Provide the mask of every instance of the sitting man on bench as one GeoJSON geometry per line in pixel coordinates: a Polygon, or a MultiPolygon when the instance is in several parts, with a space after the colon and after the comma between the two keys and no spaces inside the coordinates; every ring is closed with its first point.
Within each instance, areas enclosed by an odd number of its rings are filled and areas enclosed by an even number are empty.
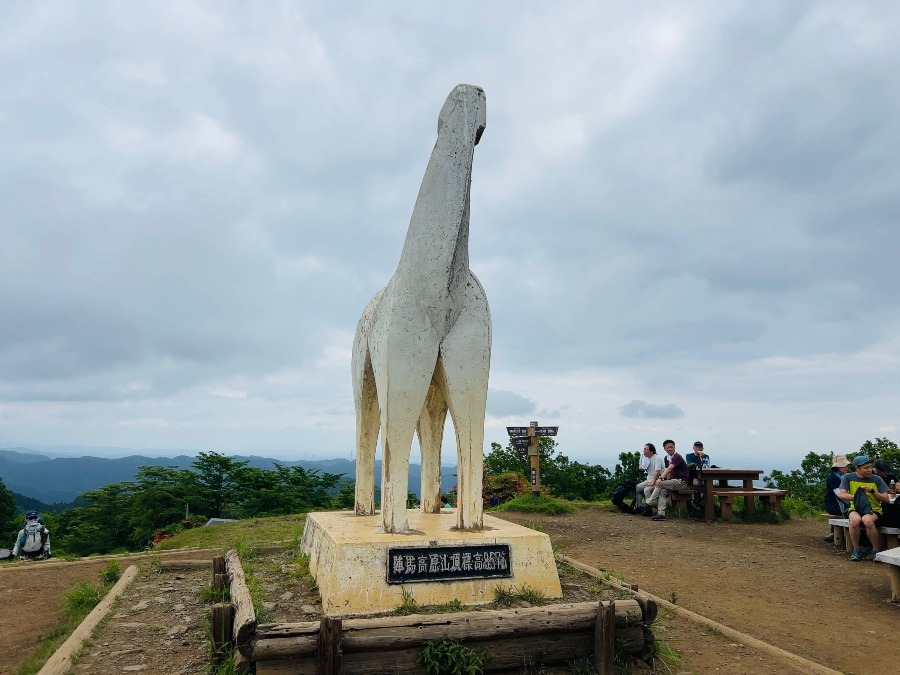
{"type": "Polygon", "coordinates": [[[668,439],[662,444],[667,454],[664,458],[665,468],[656,480],[654,490],[646,503],[650,504],[657,503],[657,515],[653,516],[652,520],[657,521],[665,520],[666,502],[670,492],[686,489],[689,475],[688,466],[683,457],[675,451],[675,441],[668,439]]]}
{"type": "Polygon", "coordinates": [[[849,560],[856,561],[864,560],[860,545],[860,524],[864,527],[869,539],[873,544],[873,549],[867,558],[874,560],[878,550],[879,535],[877,522],[882,510],[882,504],[889,502],[888,489],[882,478],[873,474],[874,468],[872,461],[865,455],[859,455],[852,461],[856,471],[844,475],[841,480],[839,498],[849,504],[849,536],[854,547],[849,560]]]}
{"type": "Polygon", "coordinates": [[[635,506],[641,506],[651,495],[655,485],[656,480],[664,468],[664,463],[662,458],[658,456],[655,446],[651,443],[647,443],[644,447],[642,453],[647,462],[646,469],[647,473],[644,481],[636,485],[635,492],[635,506]]]}

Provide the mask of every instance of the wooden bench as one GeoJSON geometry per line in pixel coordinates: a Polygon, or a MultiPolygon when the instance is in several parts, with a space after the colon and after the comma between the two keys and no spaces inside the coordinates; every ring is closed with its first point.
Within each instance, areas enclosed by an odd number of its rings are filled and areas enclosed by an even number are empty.
{"type": "Polygon", "coordinates": [[[879,552],[876,556],[876,561],[889,565],[891,586],[891,601],[895,602],[900,601],[900,547],[895,547],[890,550],[879,552]]]}
{"type": "Polygon", "coordinates": [[[734,498],[741,497],[748,499],[759,498],[763,508],[763,512],[767,513],[773,509],[781,510],[783,500],[788,492],[784,490],[758,488],[751,490],[727,488],[713,488],[709,494],[718,498],[720,504],[722,516],[728,518],[733,516],[734,498]]]}
{"type": "MultiPolygon", "coordinates": [[[[843,519],[833,518],[828,521],[832,528],[835,534],[834,543],[836,547],[842,547],[848,552],[852,552],[852,544],[848,533],[849,527],[849,519],[843,519]]],[[[879,536],[878,548],[890,549],[897,548],[900,544],[900,528],[884,527],[878,527],[879,536]]]]}
{"type": "Polygon", "coordinates": [[[681,514],[687,514],[694,492],[693,488],[687,488],[683,490],[672,492],[669,495],[669,500],[674,509],[681,514]]]}

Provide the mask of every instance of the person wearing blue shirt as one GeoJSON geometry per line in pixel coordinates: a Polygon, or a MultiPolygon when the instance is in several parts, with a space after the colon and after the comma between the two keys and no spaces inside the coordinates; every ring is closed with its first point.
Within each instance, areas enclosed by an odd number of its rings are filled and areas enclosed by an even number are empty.
{"type": "Polygon", "coordinates": [[[709,456],[705,454],[703,443],[700,441],[695,441],[693,445],[693,452],[687,454],[685,460],[688,465],[693,465],[700,469],[709,467],[711,463],[709,456]]]}

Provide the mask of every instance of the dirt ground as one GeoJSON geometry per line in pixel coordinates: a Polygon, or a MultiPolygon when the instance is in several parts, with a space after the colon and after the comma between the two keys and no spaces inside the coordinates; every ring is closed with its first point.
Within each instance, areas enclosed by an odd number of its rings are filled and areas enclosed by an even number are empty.
{"type": "MultiPolygon", "coordinates": [[[[502,514],[504,518],[548,532],[556,551],[608,572],[653,594],[740,631],[778,647],[846,673],[870,675],[900,671],[897,648],[900,643],[900,604],[888,602],[890,591],[888,571],[881,563],[848,561],[846,553],[823,541],[828,525],[808,519],[793,519],[780,524],[709,523],[674,518],[661,522],[590,507],[568,516],[529,516],[525,514],[502,514]]],[[[664,618],[665,632],[654,630],[658,637],[670,637],[672,646],[683,656],[681,671],[699,673],[800,673],[774,657],[739,646],[733,641],[690,622],[664,618]]]]}
{"type": "Polygon", "coordinates": [[[109,561],[94,561],[80,564],[62,563],[51,561],[5,564],[0,567],[0,656],[0,675],[13,674],[25,662],[34,650],[37,640],[61,622],[61,605],[64,594],[80,581],[98,582],[99,573],[109,561]]]}
{"type": "MultiPolygon", "coordinates": [[[[781,648],[846,673],[861,675],[897,672],[896,645],[900,644],[900,604],[888,603],[889,583],[886,566],[872,562],[854,563],[821,538],[828,528],[820,522],[795,519],[779,525],[707,523],[676,519],[660,523],[591,507],[563,517],[502,513],[502,517],[549,533],[556,551],[603,570],[660,597],[781,648]]],[[[103,624],[72,671],[76,673],[204,673],[207,656],[205,605],[196,592],[209,583],[209,570],[159,573],[148,558],[144,560],[140,574],[103,624]]],[[[15,673],[41,635],[48,633],[60,619],[58,609],[65,591],[82,579],[94,581],[107,560],[62,564],[55,561],[0,567],[0,675],[15,673]]],[[[683,656],[670,673],[705,673],[782,674],[803,672],[764,652],[746,648],[729,638],[662,610],[653,632],[683,656]]],[[[250,563],[263,583],[267,603],[265,620],[293,621],[314,619],[319,611],[316,592],[306,584],[289,557],[268,556],[250,563]]]]}

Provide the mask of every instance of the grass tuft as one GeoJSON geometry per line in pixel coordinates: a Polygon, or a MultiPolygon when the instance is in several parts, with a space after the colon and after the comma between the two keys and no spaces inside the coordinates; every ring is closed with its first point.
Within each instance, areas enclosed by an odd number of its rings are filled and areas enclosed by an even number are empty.
{"type": "Polygon", "coordinates": [[[517,597],[522,600],[534,605],[544,603],[547,599],[546,595],[540,591],[524,584],[517,593],[517,597]]]}
{"type": "Polygon", "coordinates": [[[497,511],[509,511],[531,513],[540,513],[550,515],[557,515],[566,514],[574,512],[574,507],[569,504],[555,498],[544,495],[537,496],[527,495],[521,495],[506,502],[495,509],[497,511]]]}
{"type": "Polygon", "coordinates": [[[419,606],[412,593],[405,588],[401,588],[401,603],[395,608],[394,612],[399,615],[407,615],[415,613],[419,610],[419,606]]]}
{"type": "Polygon", "coordinates": [[[494,588],[493,595],[495,604],[499,606],[511,606],[516,599],[515,589],[512,587],[506,587],[499,585],[494,588]]]}

